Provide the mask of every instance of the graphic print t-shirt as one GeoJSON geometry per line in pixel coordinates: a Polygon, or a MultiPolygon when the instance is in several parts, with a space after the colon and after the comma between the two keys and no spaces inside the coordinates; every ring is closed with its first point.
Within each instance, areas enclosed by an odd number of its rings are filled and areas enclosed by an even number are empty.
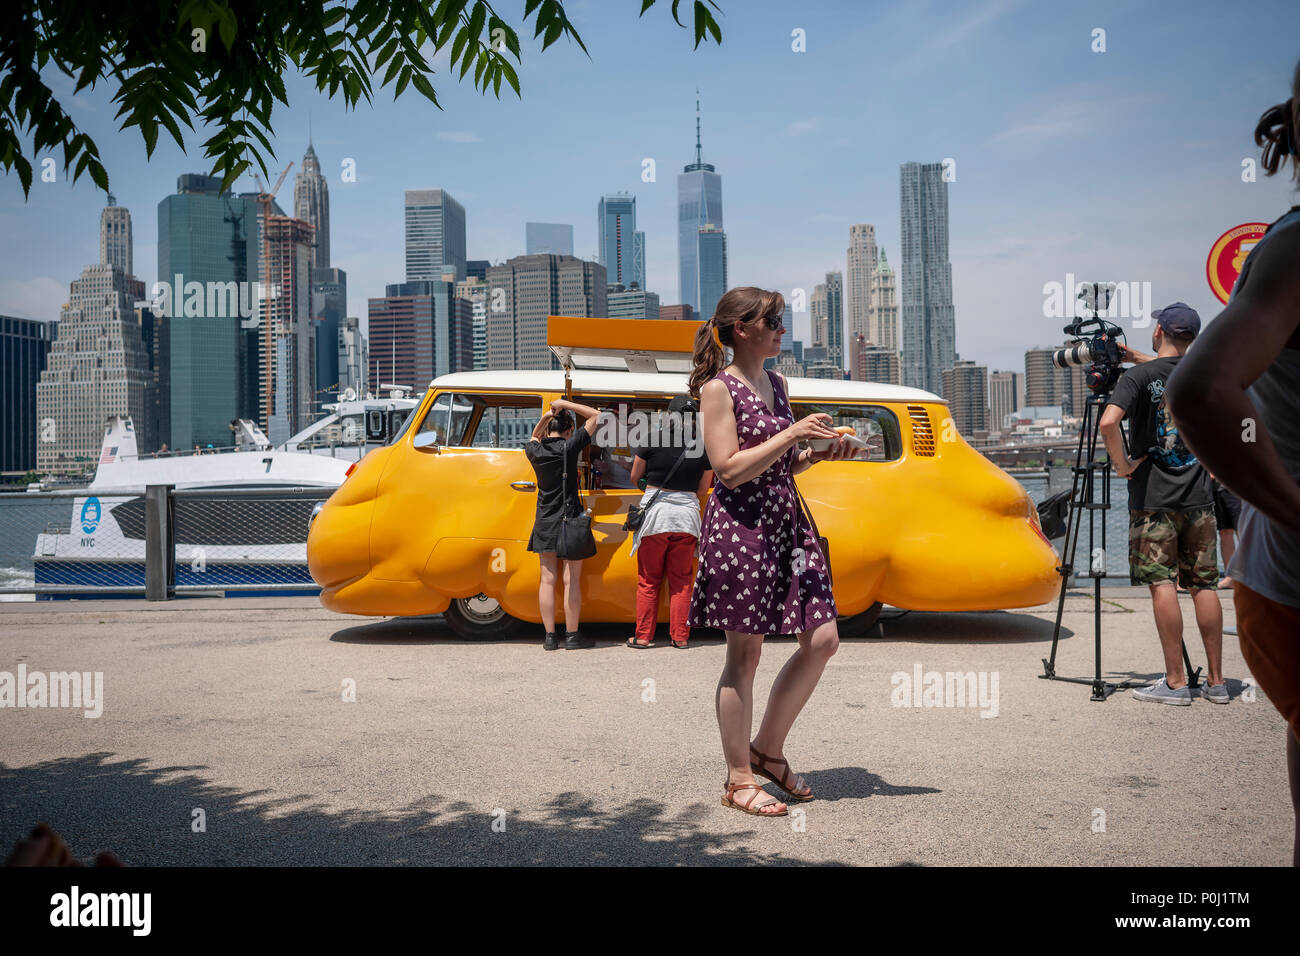
{"type": "Polygon", "coordinates": [[[1129,428],[1128,449],[1131,458],[1147,457],[1129,480],[1129,506],[1131,510],[1180,511],[1213,504],[1212,482],[1208,473],[1186,446],[1166,408],[1165,385],[1181,357],[1171,356],[1157,359],[1127,370],[1116,385],[1108,402],[1123,408],[1129,428]]]}

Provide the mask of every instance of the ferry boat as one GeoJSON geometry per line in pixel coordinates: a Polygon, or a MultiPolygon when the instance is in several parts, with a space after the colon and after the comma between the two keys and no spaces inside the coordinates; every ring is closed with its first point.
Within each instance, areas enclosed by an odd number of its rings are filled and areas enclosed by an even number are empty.
{"type": "Polygon", "coordinates": [[[275,448],[253,421],[239,419],[231,424],[235,444],[219,449],[141,455],[131,418],[114,416],[107,421],[96,473],[84,492],[72,498],[69,525],[49,528],[37,537],[34,556],[34,583],[68,588],[67,594],[37,593],[38,599],[68,596],[83,587],[137,589],[145,584],[145,486],[168,485],[188,493],[175,497],[175,587],[218,591],[232,595],[264,593],[249,589],[262,585],[278,594],[318,594],[306,564],[306,536],[314,508],[325,499],[368,452],[393,440],[419,402],[406,387],[384,386],[388,396],[358,398],[347,392],[339,402],[323,406],[328,414],[275,448]],[[319,498],[285,494],[287,489],[320,489],[319,498]]]}

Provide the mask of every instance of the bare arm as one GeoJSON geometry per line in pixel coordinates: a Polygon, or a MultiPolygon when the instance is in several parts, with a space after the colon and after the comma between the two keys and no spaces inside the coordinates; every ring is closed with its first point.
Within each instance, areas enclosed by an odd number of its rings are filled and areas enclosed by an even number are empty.
{"type": "Polygon", "coordinates": [[[634,487],[639,487],[640,479],[645,476],[647,462],[643,458],[639,456],[634,456],[632,465],[630,471],[630,479],[634,487]]]}
{"type": "Polygon", "coordinates": [[[1151,355],[1137,351],[1125,344],[1119,345],[1122,361],[1137,365],[1146,363],[1152,361],[1156,356],[1151,355]]]}
{"type": "Polygon", "coordinates": [[[1118,405],[1107,404],[1098,425],[1099,430],[1103,438],[1107,452],[1117,475],[1128,479],[1146,458],[1146,454],[1135,460],[1130,458],[1124,444],[1120,423],[1125,415],[1124,409],[1118,405]]]}
{"type": "Polygon", "coordinates": [[[534,428],[530,440],[539,441],[544,437],[548,424],[553,416],[551,412],[547,411],[542,416],[534,428]]]}
{"type": "Polygon", "coordinates": [[[728,488],[733,488],[760,475],[799,441],[806,438],[836,438],[838,434],[829,428],[830,415],[814,414],[785,429],[753,448],[740,450],[733,404],[724,382],[714,378],[701,389],[700,418],[707,456],[719,481],[728,488]]]}
{"type": "Polygon", "coordinates": [[[551,404],[552,411],[557,412],[562,409],[568,409],[584,417],[583,426],[590,436],[594,437],[601,415],[600,411],[592,407],[560,398],[555,400],[551,404]]]}
{"type": "Polygon", "coordinates": [[[713,470],[706,470],[702,475],[696,491],[697,496],[702,497],[708,493],[712,485],[714,474],[713,470]]]}
{"type": "Polygon", "coordinates": [[[1300,229],[1289,226],[1259,251],[1260,259],[1253,263],[1248,286],[1226,307],[1186,353],[1168,380],[1167,406],[1189,448],[1221,482],[1280,525],[1300,534],[1300,484],[1288,474],[1267,431],[1258,426],[1258,413],[1245,391],[1294,338],[1300,317],[1300,276],[1294,265],[1300,258],[1300,229]]]}

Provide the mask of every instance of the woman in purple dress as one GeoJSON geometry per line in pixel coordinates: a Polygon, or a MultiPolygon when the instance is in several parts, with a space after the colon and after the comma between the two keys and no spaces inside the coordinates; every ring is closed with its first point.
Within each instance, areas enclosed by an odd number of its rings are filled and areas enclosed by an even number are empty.
{"type": "Polygon", "coordinates": [[[831,416],[817,412],[795,423],[783,375],[763,369],[764,359],[780,354],[784,300],[780,293],[742,286],[728,291],[697,335],[689,392],[700,400],[700,420],[707,454],[718,478],[705,510],[698,548],[698,564],[688,624],[723,629],[727,643],[726,660],[715,699],[728,773],[722,804],[754,815],[785,816],[788,806],[761,789],[753,774],[772,780],[795,801],[812,800],[813,792],[783,757],[785,739],[838,645],[837,614],[824,555],[797,499],[793,477],[819,461],[849,457],[854,449],[831,427],[831,416]],[[799,646],[775,679],[760,728],[752,743],[753,683],[765,634],[796,634],[799,646]],[[826,451],[797,450],[797,443],[813,438],[833,441],[826,451]],[[724,345],[733,348],[733,363],[726,367],[724,345]]]}

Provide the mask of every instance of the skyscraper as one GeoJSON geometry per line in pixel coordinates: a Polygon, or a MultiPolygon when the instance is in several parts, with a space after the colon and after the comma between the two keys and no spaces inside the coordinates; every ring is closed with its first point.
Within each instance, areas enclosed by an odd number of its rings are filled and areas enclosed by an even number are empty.
{"type": "Polygon", "coordinates": [[[610,286],[607,295],[607,312],[609,318],[646,319],[660,319],[660,301],[658,295],[641,289],[623,290],[618,286],[610,286]]]}
{"type": "Polygon", "coordinates": [[[900,166],[900,197],[902,260],[901,316],[903,384],[938,394],[942,389],[942,372],[955,363],[955,328],[949,255],[949,229],[947,183],[942,179],[943,167],[941,163],[921,164],[909,162],[900,166]]]}
{"type": "MultiPolygon", "coordinates": [[[[263,280],[272,292],[264,303],[263,321],[270,325],[262,328],[261,393],[262,398],[260,423],[272,444],[280,444],[312,422],[316,416],[314,412],[317,337],[312,315],[311,259],[313,230],[309,224],[297,218],[271,215],[263,226],[267,252],[267,266],[263,280]]],[[[337,339],[329,347],[337,354],[337,339]]]]}
{"type": "Polygon", "coordinates": [[[677,181],[678,192],[679,302],[691,305],[704,320],[712,316],[717,301],[726,290],[726,237],[724,229],[722,201],[722,182],[713,165],[703,162],[700,132],[699,101],[697,92],[697,130],[695,162],[685,166],[677,181]],[[705,264],[701,246],[708,243],[710,260],[705,264]]]}
{"type": "Polygon", "coordinates": [[[466,220],[464,207],[443,189],[405,190],[406,278],[408,282],[422,280],[441,280],[445,274],[454,273],[453,282],[466,278],[466,220]]]}
{"type": "MultiPolygon", "coordinates": [[[[72,281],[70,299],[61,312],[57,336],[37,386],[36,418],[52,439],[37,441],[37,469],[49,473],[76,473],[93,469],[98,460],[106,419],[111,415],[130,416],[138,430],[152,427],[148,415],[153,379],[134,306],[144,293],[143,284],[112,264],[94,264],[83,269],[80,279],[72,281]]],[[[158,437],[151,434],[141,439],[141,447],[151,447],[158,437]]]]}
{"type": "Polygon", "coordinates": [[[646,288],[645,243],[645,231],[635,231],[633,235],[632,248],[632,263],[633,283],[643,290],[646,288]]]}
{"type": "Polygon", "coordinates": [[[569,224],[526,222],[526,255],[545,254],[573,255],[573,226],[569,224]]]}
{"type": "Polygon", "coordinates": [[[1024,406],[1061,406],[1063,415],[1070,417],[1079,417],[1083,415],[1088,394],[1084,369],[1078,366],[1062,369],[1055,368],[1051,360],[1054,348],[1035,347],[1025,351],[1024,406]]]}
{"type": "Polygon", "coordinates": [[[313,147],[310,143],[303,158],[301,171],[295,176],[294,199],[294,217],[311,225],[314,231],[313,235],[311,269],[328,269],[330,265],[330,234],[329,201],[327,182],[320,170],[320,165],[313,147]]]}
{"type": "Polygon", "coordinates": [[[47,442],[55,436],[43,429],[37,415],[37,385],[44,369],[57,329],[58,324],[0,315],[0,403],[4,407],[0,419],[0,471],[24,472],[35,468],[37,459],[37,439],[43,432],[47,442]]]}
{"type": "MultiPolygon", "coordinates": [[[[171,448],[188,449],[194,444],[222,446],[230,441],[229,421],[238,418],[261,420],[259,395],[261,343],[257,285],[260,280],[259,206],[253,194],[234,195],[220,192],[220,178],[186,173],[178,178],[177,193],[164,198],[158,205],[158,278],[169,286],[172,294],[161,310],[170,331],[170,388],[171,448]]],[[[273,201],[272,213],[283,214],[273,201]]]]}
{"type": "Polygon", "coordinates": [[[368,387],[368,362],[367,341],[360,329],[359,317],[351,316],[344,319],[341,325],[338,340],[339,390],[340,396],[350,388],[359,397],[365,395],[368,387]]]}
{"type": "Polygon", "coordinates": [[[843,277],[841,272],[826,272],[825,281],[826,323],[826,346],[828,350],[828,361],[843,368],[845,360],[843,306],[843,277]]]}
{"type": "Polygon", "coordinates": [[[862,335],[855,337],[851,360],[851,371],[850,378],[856,381],[864,381],[899,385],[899,356],[897,351],[872,344],[862,335]]]}
{"type": "Polygon", "coordinates": [[[887,261],[884,249],[881,247],[879,259],[874,275],[872,294],[873,305],[866,337],[869,342],[895,352],[899,352],[899,330],[898,323],[899,315],[895,274],[887,261]]]}
{"type": "Polygon", "coordinates": [[[989,401],[991,416],[990,429],[997,430],[1002,428],[1005,417],[1019,409],[1024,403],[1024,373],[1009,371],[993,371],[990,375],[989,401]]]}
{"type": "Polygon", "coordinates": [[[317,268],[312,270],[312,315],[317,343],[316,356],[316,403],[335,400],[340,379],[338,360],[338,337],[347,309],[347,275],[344,270],[335,268],[317,268]]]}
{"type": "Polygon", "coordinates": [[[828,333],[826,288],[824,283],[815,284],[810,301],[811,346],[826,349],[828,333]]]}
{"type": "Polygon", "coordinates": [[[638,265],[636,237],[641,234],[636,232],[636,198],[627,194],[603,195],[598,203],[598,247],[599,263],[606,267],[607,282],[610,286],[620,285],[629,290],[634,284],[640,289],[644,289],[643,258],[638,265]]]}
{"type": "Polygon", "coordinates": [[[607,278],[605,267],[598,263],[573,257],[548,254],[516,257],[488,270],[487,369],[551,369],[558,366],[546,344],[547,316],[552,315],[607,317],[607,278]]]}
{"type": "Polygon", "coordinates": [[[726,234],[718,226],[704,225],[697,230],[697,243],[699,290],[699,309],[701,317],[707,320],[714,314],[718,301],[728,288],[728,272],[726,234]]]}
{"type": "Polygon", "coordinates": [[[943,392],[942,396],[948,403],[956,429],[961,435],[969,435],[976,431],[989,431],[988,370],[986,366],[978,365],[972,360],[956,360],[953,367],[942,371],[943,392]]]}
{"type": "Polygon", "coordinates": [[[378,376],[371,386],[377,388],[381,383],[409,386],[420,392],[437,376],[473,369],[473,322],[471,301],[456,296],[456,284],[448,281],[421,280],[387,285],[384,297],[369,299],[369,360],[378,370],[378,376]]]}
{"type": "Polygon", "coordinates": [[[850,241],[847,251],[847,261],[845,305],[848,337],[852,343],[859,334],[872,341],[873,312],[877,250],[874,228],[872,224],[858,224],[850,226],[850,241]]]}
{"type": "Polygon", "coordinates": [[[99,263],[115,265],[127,276],[134,276],[133,263],[133,246],[131,217],[128,209],[117,205],[114,196],[110,193],[107,198],[107,206],[102,210],[99,237],[99,263]]]}
{"type": "Polygon", "coordinates": [[[456,284],[456,297],[467,301],[471,304],[473,370],[483,370],[487,368],[487,288],[485,277],[472,275],[465,280],[456,284]]]}

